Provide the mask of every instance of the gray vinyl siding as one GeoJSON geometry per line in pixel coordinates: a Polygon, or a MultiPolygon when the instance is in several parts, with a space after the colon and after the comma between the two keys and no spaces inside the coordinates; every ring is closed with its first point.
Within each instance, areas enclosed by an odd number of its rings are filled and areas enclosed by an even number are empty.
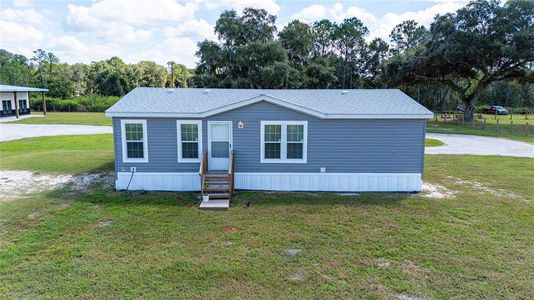
{"type": "MultiPolygon", "coordinates": [[[[265,102],[254,104],[213,116],[203,120],[203,149],[207,151],[208,132],[207,121],[233,121],[233,148],[236,152],[235,168],[236,172],[319,172],[321,167],[326,167],[326,173],[421,173],[423,169],[425,120],[330,120],[320,119],[265,102]],[[308,121],[308,130],[307,163],[270,164],[260,163],[260,123],[262,121],[308,121]],[[244,122],[244,128],[238,129],[238,121],[244,122]]],[[[199,163],[177,163],[177,136],[176,119],[164,118],[146,118],[148,130],[148,163],[122,163],[122,155],[120,118],[113,118],[115,137],[116,171],[128,172],[132,166],[136,166],[138,172],[198,172],[199,163]]]]}

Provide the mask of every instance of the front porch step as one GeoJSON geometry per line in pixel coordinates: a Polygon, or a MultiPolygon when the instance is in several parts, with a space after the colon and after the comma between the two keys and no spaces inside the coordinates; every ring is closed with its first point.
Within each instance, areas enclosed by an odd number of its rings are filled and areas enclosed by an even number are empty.
{"type": "Polygon", "coordinates": [[[201,201],[198,208],[202,210],[227,210],[229,209],[230,201],[229,199],[219,199],[215,200],[210,200],[206,202],[201,201]]]}
{"type": "Polygon", "coordinates": [[[228,199],[230,198],[230,194],[226,192],[224,193],[210,193],[208,194],[211,200],[212,199],[228,199]]]}
{"type": "Polygon", "coordinates": [[[226,173],[207,173],[205,176],[206,179],[218,179],[227,178],[230,176],[226,173]]]}
{"type": "Polygon", "coordinates": [[[227,192],[229,191],[229,187],[227,186],[225,187],[209,187],[204,190],[207,193],[211,195],[212,193],[217,192],[227,192]]]}

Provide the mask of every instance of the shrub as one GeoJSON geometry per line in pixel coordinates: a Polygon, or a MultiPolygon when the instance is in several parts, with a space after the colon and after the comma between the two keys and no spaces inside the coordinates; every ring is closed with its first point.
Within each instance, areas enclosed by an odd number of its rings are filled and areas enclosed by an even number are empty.
{"type": "MultiPolygon", "coordinates": [[[[63,111],[94,112],[102,112],[117,102],[120,97],[112,96],[105,96],[93,94],[94,95],[87,95],[75,97],[67,99],[48,97],[45,96],[47,104],[47,110],[52,111],[63,111]]],[[[34,95],[30,99],[30,103],[33,110],[42,110],[42,99],[40,95],[34,95]]]]}

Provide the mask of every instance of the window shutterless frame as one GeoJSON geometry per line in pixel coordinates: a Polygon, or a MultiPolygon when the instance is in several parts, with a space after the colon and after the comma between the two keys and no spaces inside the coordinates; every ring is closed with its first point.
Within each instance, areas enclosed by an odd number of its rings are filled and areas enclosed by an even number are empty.
{"type": "Polygon", "coordinates": [[[121,134],[122,152],[122,156],[123,162],[128,163],[144,163],[148,162],[148,150],[147,127],[147,121],[138,119],[121,119],[121,134]],[[126,136],[126,124],[138,124],[142,125],[142,140],[135,142],[143,142],[143,158],[128,158],[128,152],[126,136]]]}
{"type": "Polygon", "coordinates": [[[261,121],[260,132],[260,143],[261,141],[260,150],[260,163],[307,163],[307,151],[308,121],[261,121]],[[280,159],[269,158],[265,158],[265,129],[266,125],[281,125],[280,154],[280,159]],[[287,147],[288,143],[295,143],[287,140],[287,129],[288,125],[299,125],[303,126],[302,154],[302,158],[296,159],[287,158],[287,147]]]}
{"type": "Polygon", "coordinates": [[[177,120],[177,153],[178,157],[177,161],[180,163],[191,163],[200,162],[202,155],[203,144],[202,143],[202,120],[177,120]],[[182,140],[182,128],[181,130],[182,125],[197,125],[197,136],[196,141],[190,140],[182,140]],[[183,158],[183,143],[194,143],[194,142],[198,143],[198,151],[197,158],[183,158]]]}

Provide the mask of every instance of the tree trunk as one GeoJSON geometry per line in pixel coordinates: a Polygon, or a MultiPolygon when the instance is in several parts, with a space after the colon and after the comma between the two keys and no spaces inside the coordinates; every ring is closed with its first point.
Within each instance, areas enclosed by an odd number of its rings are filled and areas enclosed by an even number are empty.
{"type": "Polygon", "coordinates": [[[440,94],[440,101],[439,106],[440,112],[444,112],[446,108],[446,101],[449,90],[448,86],[442,94],[442,91],[441,86],[439,90],[440,94]]]}
{"type": "Polygon", "coordinates": [[[464,116],[464,121],[469,121],[473,120],[474,116],[475,108],[476,107],[472,105],[468,105],[467,107],[466,105],[464,116]]]}

